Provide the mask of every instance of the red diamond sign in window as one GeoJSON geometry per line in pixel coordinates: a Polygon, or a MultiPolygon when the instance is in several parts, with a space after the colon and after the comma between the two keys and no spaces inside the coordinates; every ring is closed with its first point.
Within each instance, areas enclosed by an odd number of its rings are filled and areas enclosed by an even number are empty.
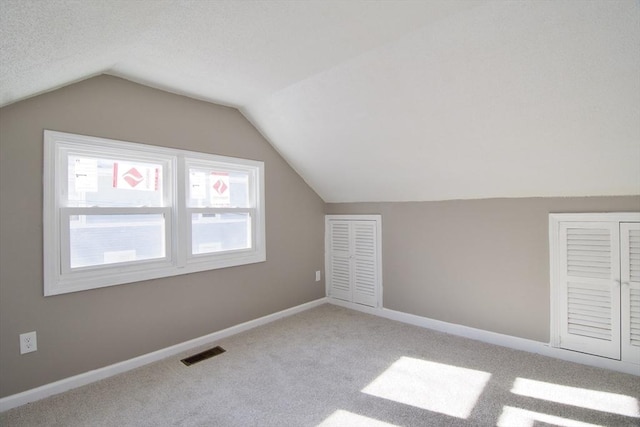
{"type": "Polygon", "coordinates": [[[228,187],[222,179],[219,179],[218,181],[214,183],[213,187],[221,196],[226,191],[228,187]]]}
{"type": "Polygon", "coordinates": [[[141,191],[157,191],[159,187],[161,173],[161,169],[157,167],[131,163],[127,162],[114,162],[113,167],[113,188],[141,191]],[[122,173],[119,171],[127,171],[122,173]]]}
{"type": "Polygon", "coordinates": [[[211,174],[210,189],[211,187],[210,194],[211,202],[213,206],[224,207],[230,206],[230,187],[229,174],[225,172],[212,172],[211,174]]]}
{"type": "Polygon", "coordinates": [[[124,175],[123,173],[123,178],[131,187],[135,187],[141,182],[145,179],[143,177],[137,169],[133,168],[130,168],[124,175]]]}

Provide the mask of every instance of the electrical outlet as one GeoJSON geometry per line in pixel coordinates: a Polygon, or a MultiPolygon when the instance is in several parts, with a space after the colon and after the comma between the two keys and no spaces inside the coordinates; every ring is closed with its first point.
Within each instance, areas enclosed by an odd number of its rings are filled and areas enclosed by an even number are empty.
{"type": "Polygon", "coordinates": [[[37,351],[37,340],[36,331],[20,334],[20,354],[23,354],[37,351]]]}
{"type": "Polygon", "coordinates": [[[321,280],[321,271],[316,271],[315,274],[315,281],[317,282],[321,280]]]}

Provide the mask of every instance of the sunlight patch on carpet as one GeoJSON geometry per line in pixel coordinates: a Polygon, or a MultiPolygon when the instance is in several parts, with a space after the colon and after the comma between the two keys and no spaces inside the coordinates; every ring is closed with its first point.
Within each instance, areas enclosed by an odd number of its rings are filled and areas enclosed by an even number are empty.
{"type": "Polygon", "coordinates": [[[367,394],[427,410],[463,419],[468,418],[491,375],[490,373],[407,357],[401,357],[384,372],[361,391],[367,394]]]}
{"type": "Polygon", "coordinates": [[[396,425],[384,422],[368,417],[360,415],[344,410],[339,409],[332,414],[317,427],[342,427],[346,426],[353,427],[400,427],[396,425]]]}
{"type": "Polygon", "coordinates": [[[497,426],[500,427],[511,427],[515,426],[522,427],[534,427],[542,423],[562,427],[603,427],[605,426],[595,424],[587,423],[575,420],[527,410],[508,406],[504,406],[503,411],[498,421],[497,426]]]}
{"type": "Polygon", "coordinates": [[[640,418],[640,412],[638,400],[634,397],[613,393],[555,384],[523,378],[516,378],[513,385],[511,392],[518,395],[569,405],[610,413],[633,417],[640,418]]]}

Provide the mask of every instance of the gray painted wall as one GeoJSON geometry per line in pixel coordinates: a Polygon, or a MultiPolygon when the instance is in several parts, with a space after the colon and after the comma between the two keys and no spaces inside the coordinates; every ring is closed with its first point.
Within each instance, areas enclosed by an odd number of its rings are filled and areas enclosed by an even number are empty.
{"type": "Polygon", "coordinates": [[[237,110],[167,93],[108,76],[101,76],[0,109],[0,398],[12,394],[163,348],[324,296],[324,282],[315,282],[315,270],[323,270],[324,203],[237,110]],[[42,247],[42,191],[43,129],[48,129],[265,161],[266,185],[267,262],[43,298],[42,247]],[[38,352],[19,355],[19,334],[33,330],[38,333],[38,352]]]}
{"type": "Polygon", "coordinates": [[[0,398],[5,396],[160,349],[324,296],[324,282],[314,282],[314,270],[323,270],[324,213],[382,214],[384,307],[454,323],[545,342],[549,340],[548,212],[640,211],[640,197],[544,198],[402,203],[324,204],[237,110],[181,97],[105,75],[0,109],[0,398]],[[261,160],[266,166],[267,262],[44,298],[42,290],[42,129],[48,129],[261,160]],[[38,352],[20,356],[18,334],[34,330],[38,332],[38,352]]]}
{"type": "Polygon", "coordinates": [[[549,342],[550,312],[548,214],[555,212],[595,212],[640,211],[640,196],[626,197],[492,199],[478,200],[409,203],[373,203],[327,204],[327,214],[382,214],[383,304],[385,308],[481,329],[544,342],[549,342]]]}

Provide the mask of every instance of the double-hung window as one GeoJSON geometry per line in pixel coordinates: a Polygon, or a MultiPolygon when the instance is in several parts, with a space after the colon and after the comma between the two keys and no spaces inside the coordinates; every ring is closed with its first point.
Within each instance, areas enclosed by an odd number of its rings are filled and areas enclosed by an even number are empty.
{"type": "Polygon", "coordinates": [[[264,167],[262,162],[50,131],[45,131],[44,194],[44,295],[51,295],[212,269],[265,261],[264,216],[264,167]]]}
{"type": "Polygon", "coordinates": [[[251,202],[255,198],[254,189],[250,184],[254,179],[255,171],[242,165],[230,165],[226,163],[193,158],[186,161],[188,172],[188,200],[186,209],[189,218],[190,256],[193,261],[210,259],[211,254],[229,254],[226,256],[234,256],[255,246],[255,234],[251,232],[255,227],[256,209],[251,202]]]}

